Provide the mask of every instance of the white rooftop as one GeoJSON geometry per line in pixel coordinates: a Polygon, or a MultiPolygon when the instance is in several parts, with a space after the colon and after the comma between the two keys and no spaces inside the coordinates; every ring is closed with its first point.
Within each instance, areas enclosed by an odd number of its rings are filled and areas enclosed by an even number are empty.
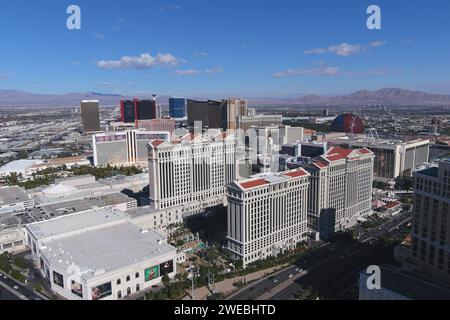
{"type": "Polygon", "coordinates": [[[93,229],[100,226],[122,221],[126,221],[127,217],[123,212],[109,208],[90,211],[68,215],[58,217],[54,219],[28,225],[27,227],[37,240],[49,238],[50,237],[54,237],[73,232],[83,232],[89,229],[93,229]]]}
{"type": "Polygon", "coordinates": [[[13,173],[12,172],[20,173],[25,171],[29,168],[36,164],[41,164],[44,162],[37,160],[17,160],[8,163],[0,168],[0,171],[13,173]]]}
{"type": "Polygon", "coordinates": [[[137,227],[128,222],[82,233],[56,240],[45,241],[42,253],[53,263],[65,270],[71,269],[78,272],[78,269],[82,278],[87,279],[109,272],[122,269],[135,264],[140,263],[172,253],[176,252],[175,248],[162,241],[161,236],[153,232],[148,232],[144,233],[137,227]]]}

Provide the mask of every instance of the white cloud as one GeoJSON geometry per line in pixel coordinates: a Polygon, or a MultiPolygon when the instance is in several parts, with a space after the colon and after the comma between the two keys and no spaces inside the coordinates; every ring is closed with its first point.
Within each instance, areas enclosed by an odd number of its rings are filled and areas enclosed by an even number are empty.
{"type": "Polygon", "coordinates": [[[328,52],[333,53],[339,56],[350,56],[359,53],[364,49],[361,45],[353,45],[345,43],[343,43],[343,44],[331,46],[328,48],[328,52]]]}
{"type": "Polygon", "coordinates": [[[224,70],[221,66],[218,66],[208,69],[205,70],[205,73],[212,74],[216,74],[224,72],[224,70]]]}
{"type": "Polygon", "coordinates": [[[125,56],[117,60],[102,60],[97,62],[97,66],[102,69],[115,70],[122,70],[131,69],[140,70],[149,69],[155,67],[172,67],[180,65],[184,60],[177,58],[171,54],[167,53],[163,54],[159,53],[154,57],[148,53],[144,53],[139,56],[125,56]]]}
{"type": "Polygon", "coordinates": [[[392,71],[387,68],[383,67],[369,70],[355,71],[346,71],[342,70],[338,67],[332,67],[324,65],[323,63],[319,63],[319,64],[309,67],[294,69],[289,69],[285,71],[279,72],[274,74],[274,77],[279,78],[289,77],[304,76],[329,76],[352,77],[361,77],[384,76],[392,74],[392,71]]]}
{"type": "Polygon", "coordinates": [[[11,76],[12,75],[1,73],[0,74],[0,80],[6,80],[10,78],[11,76]]]}
{"type": "Polygon", "coordinates": [[[201,71],[192,69],[188,69],[190,70],[176,70],[175,73],[177,75],[182,76],[195,75],[201,73],[201,71]]]}
{"type": "Polygon", "coordinates": [[[104,39],[105,37],[105,35],[100,33],[94,33],[93,36],[98,39],[104,39]]]}
{"type": "Polygon", "coordinates": [[[325,67],[300,68],[296,69],[289,69],[285,71],[274,74],[274,77],[279,78],[287,77],[300,76],[335,76],[339,74],[339,68],[337,67],[329,67],[323,66],[325,67]]]}
{"type": "Polygon", "coordinates": [[[329,46],[328,48],[316,48],[307,50],[303,53],[310,55],[311,54],[315,54],[319,55],[328,53],[333,54],[340,56],[351,56],[360,53],[369,49],[370,48],[378,48],[385,45],[387,43],[384,41],[376,41],[371,43],[367,46],[359,44],[352,44],[344,43],[336,45],[329,46]]]}
{"type": "Polygon", "coordinates": [[[370,47],[377,48],[383,46],[388,42],[384,41],[376,41],[371,43],[370,42],[370,47]]]}

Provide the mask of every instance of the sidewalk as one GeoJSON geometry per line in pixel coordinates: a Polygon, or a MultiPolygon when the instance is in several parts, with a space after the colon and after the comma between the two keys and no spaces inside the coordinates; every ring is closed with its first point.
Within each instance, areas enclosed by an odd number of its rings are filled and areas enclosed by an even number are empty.
{"type": "MultiPolygon", "coordinates": [[[[217,292],[223,293],[224,295],[228,295],[238,291],[240,290],[234,286],[233,283],[241,281],[247,283],[258,280],[275,272],[281,268],[282,269],[286,266],[278,266],[275,267],[259,271],[245,276],[237,277],[219,282],[214,285],[217,292]]],[[[204,300],[211,294],[210,290],[206,287],[202,287],[195,290],[195,296],[196,300],[204,300]]],[[[189,293],[183,300],[191,300],[191,297],[189,293]]]]}

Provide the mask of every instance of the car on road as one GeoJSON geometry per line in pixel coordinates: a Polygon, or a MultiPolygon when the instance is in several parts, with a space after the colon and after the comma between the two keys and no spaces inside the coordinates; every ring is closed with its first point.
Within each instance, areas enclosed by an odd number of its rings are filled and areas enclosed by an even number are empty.
{"type": "Polygon", "coordinates": [[[293,278],[293,274],[291,274],[287,277],[289,278],[293,278]]]}
{"type": "Polygon", "coordinates": [[[18,290],[20,288],[17,286],[12,287],[16,290],[18,290]]]}
{"type": "Polygon", "coordinates": [[[279,282],[279,280],[278,279],[274,279],[272,282],[275,284],[279,282]]]}

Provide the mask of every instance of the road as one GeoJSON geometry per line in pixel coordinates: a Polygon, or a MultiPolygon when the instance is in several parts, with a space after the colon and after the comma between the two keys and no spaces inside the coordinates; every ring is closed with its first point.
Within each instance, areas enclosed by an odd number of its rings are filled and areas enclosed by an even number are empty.
{"type": "Polygon", "coordinates": [[[259,299],[288,300],[294,299],[307,288],[313,288],[321,296],[329,299],[344,298],[352,294],[351,289],[356,284],[361,270],[367,265],[381,263],[392,258],[392,253],[385,247],[373,244],[377,238],[388,235],[395,238],[401,239],[407,231],[406,225],[411,221],[410,214],[405,211],[373,230],[359,230],[360,236],[358,241],[352,241],[336,239],[313,250],[300,259],[297,265],[281,271],[271,277],[265,278],[243,289],[228,299],[233,300],[255,300],[259,299]],[[300,273],[295,272],[296,267],[304,271],[300,273]],[[293,277],[289,278],[292,273],[293,277]]]}
{"type": "Polygon", "coordinates": [[[21,284],[15,280],[7,276],[0,272],[0,300],[43,300],[29,288],[21,284]]]}

